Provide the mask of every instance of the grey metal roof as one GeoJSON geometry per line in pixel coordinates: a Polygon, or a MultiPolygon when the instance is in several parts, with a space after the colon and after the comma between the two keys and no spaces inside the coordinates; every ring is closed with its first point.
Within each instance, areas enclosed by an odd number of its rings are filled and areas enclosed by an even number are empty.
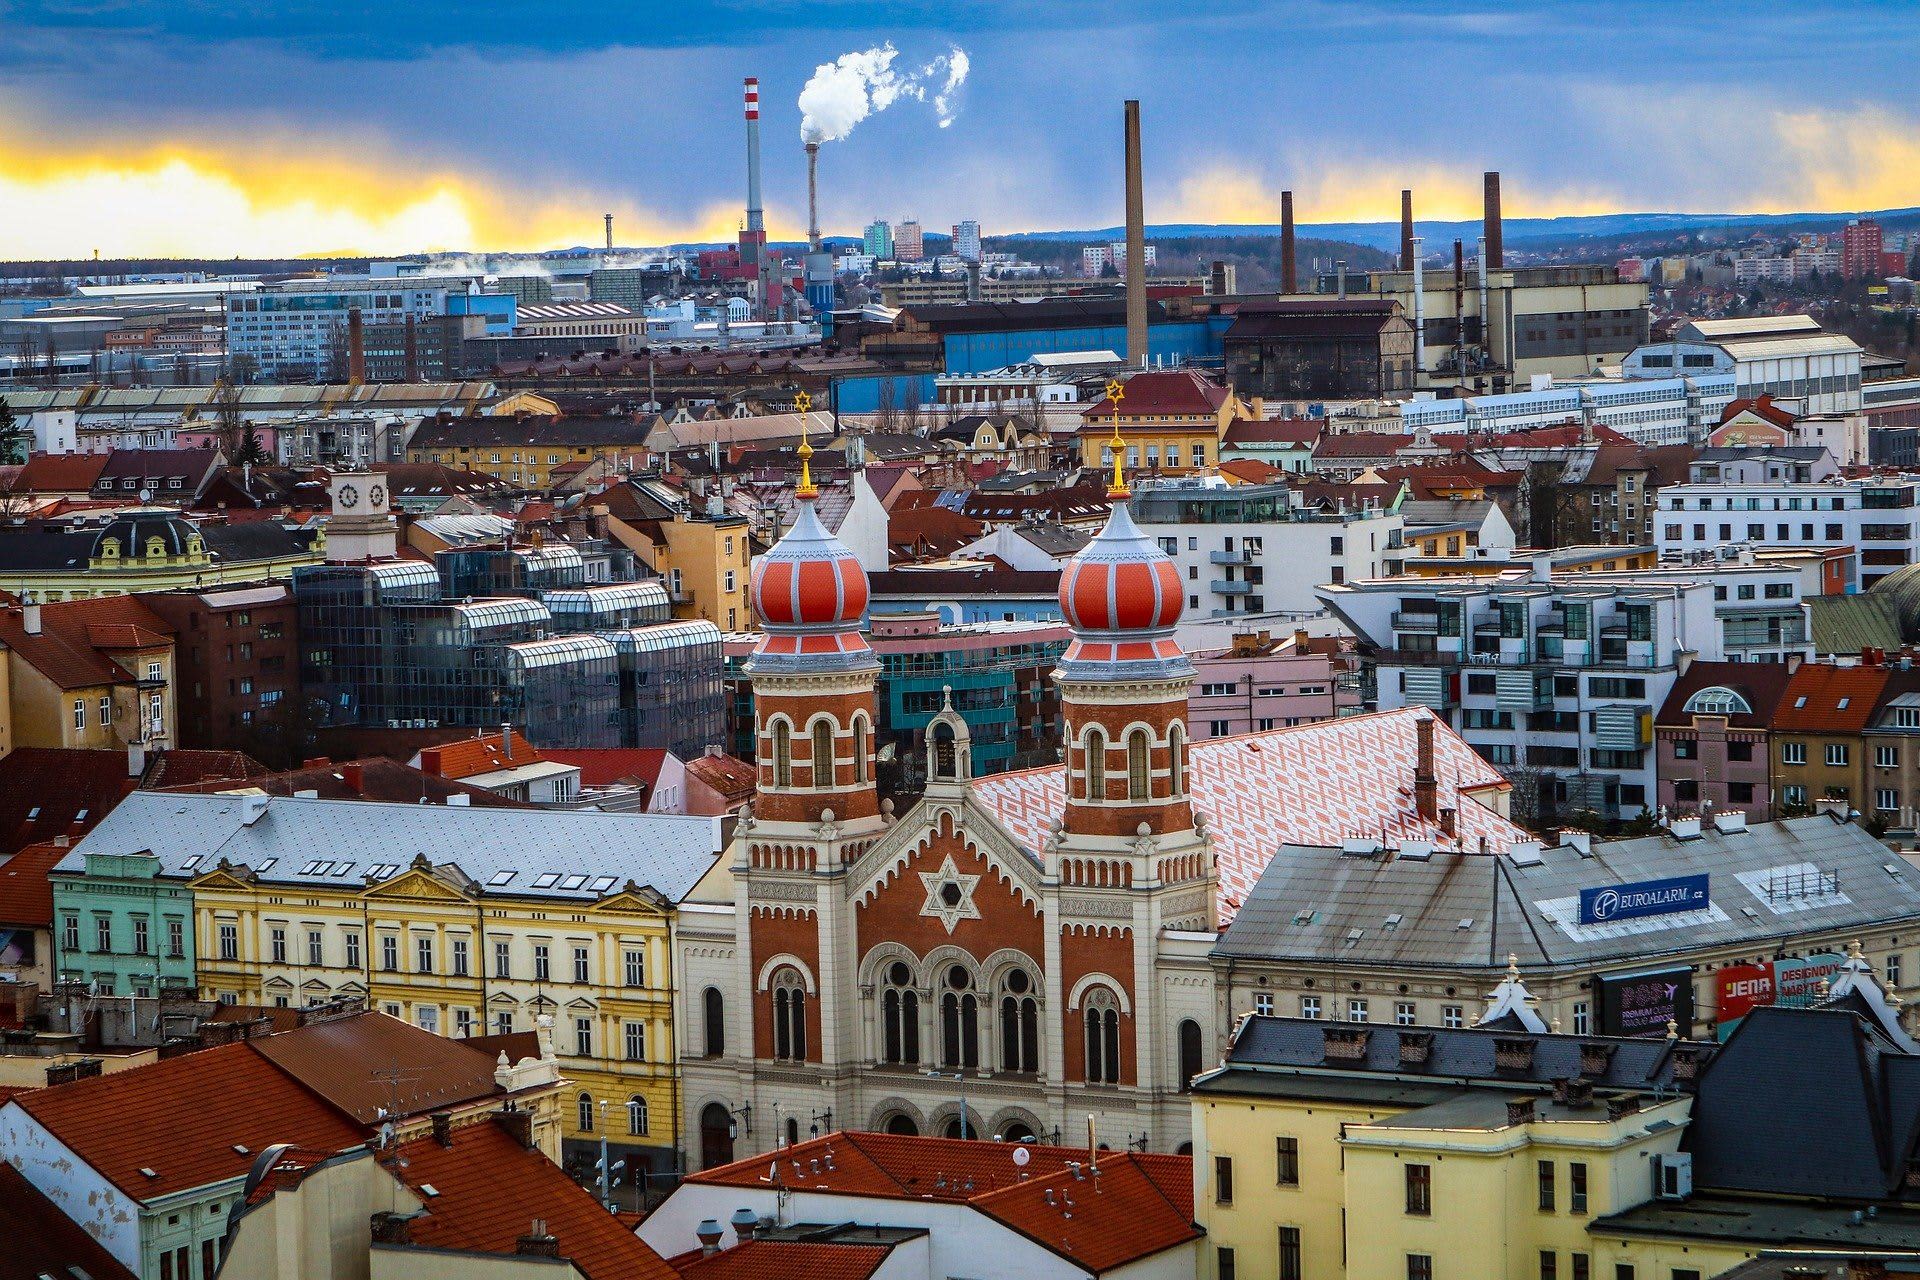
{"type": "Polygon", "coordinates": [[[74,874],[84,871],[86,854],[150,854],[159,859],[161,876],[184,879],[213,869],[222,859],[254,869],[262,884],[355,887],[400,873],[419,855],[435,866],[456,866],[481,894],[589,903],[618,890],[628,879],[679,901],[712,865],[721,849],[718,821],[712,818],[528,809],[478,808],[281,797],[183,794],[135,791],[71,849],[54,870],[74,874]]]}
{"type": "Polygon", "coordinates": [[[1336,848],[1282,846],[1212,954],[1237,959],[1298,959],[1396,967],[1497,968],[1514,954],[1524,968],[1630,960],[1920,919],[1920,876],[1863,829],[1820,814],[1722,832],[1710,825],[1696,838],[1680,839],[1668,834],[1593,844],[1589,855],[1570,845],[1541,849],[1536,863],[1522,865],[1507,854],[1433,852],[1429,858],[1345,856],[1336,848]],[[1586,925],[1576,922],[1579,890],[1700,873],[1709,874],[1711,902],[1705,910],[1586,925]]]}

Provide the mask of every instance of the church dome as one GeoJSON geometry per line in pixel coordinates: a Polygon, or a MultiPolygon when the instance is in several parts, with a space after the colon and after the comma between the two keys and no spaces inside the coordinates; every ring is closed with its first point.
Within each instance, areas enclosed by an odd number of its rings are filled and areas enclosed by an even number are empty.
{"type": "Polygon", "coordinates": [[[1077,632],[1161,632],[1172,628],[1182,616],[1183,598],[1178,572],[1172,560],[1135,525],[1124,502],[1118,502],[1102,532],[1068,562],[1062,573],[1058,597],[1066,620],[1077,632]]]}
{"type": "Polygon", "coordinates": [[[182,557],[197,556],[203,552],[199,532],[175,510],[164,508],[136,508],[121,512],[104,526],[92,543],[91,558],[98,559],[107,557],[110,549],[121,560],[144,560],[153,556],[182,557]]]}
{"type": "Polygon", "coordinates": [[[772,548],[753,562],[750,579],[751,603],[763,626],[770,631],[793,630],[824,631],[858,627],[870,598],[866,573],[853,553],[821,524],[811,502],[801,502],[795,523],[772,548]]]}

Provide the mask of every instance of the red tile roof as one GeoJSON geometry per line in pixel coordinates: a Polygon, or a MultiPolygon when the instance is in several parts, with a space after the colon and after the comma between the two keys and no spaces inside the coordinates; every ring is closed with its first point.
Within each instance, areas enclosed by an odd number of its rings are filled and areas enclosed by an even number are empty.
{"type": "Polygon", "coordinates": [[[138,1201],[144,1201],[244,1176],[260,1150],[279,1141],[340,1151],[362,1144],[365,1133],[254,1050],[254,1043],[245,1041],[17,1096],[7,1105],[20,1106],[102,1177],[138,1201]]]}
{"type": "Polygon", "coordinates": [[[1235,459],[1219,463],[1218,471],[1250,484],[1270,483],[1284,479],[1287,473],[1267,462],[1255,459],[1235,459]]]}
{"type": "Polygon", "coordinates": [[[1890,674],[1884,667],[1857,666],[1843,667],[1820,663],[1803,664],[1792,674],[1775,712],[1772,727],[1774,732],[1789,731],[1841,734],[1856,734],[1866,726],[1890,674]]]}
{"type": "MultiPolygon", "coordinates": [[[[1138,372],[1125,380],[1119,415],[1122,419],[1144,415],[1213,417],[1231,394],[1226,387],[1191,369],[1138,372]]],[[[1086,419],[1110,419],[1115,415],[1111,398],[1103,397],[1081,412],[1086,419]]]]}
{"type": "Polygon", "coordinates": [[[774,1155],[761,1155],[686,1176],[689,1183],[765,1189],[775,1164],[783,1186],[810,1193],[970,1204],[973,1208],[1096,1274],[1200,1236],[1192,1220],[1190,1157],[1103,1151],[1098,1186],[1084,1168],[1076,1179],[1070,1166],[1087,1164],[1086,1148],[1004,1143],[847,1131],[797,1144],[774,1155]],[[1062,1192],[1076,1202],[1070,1218],[1063,1214],[1062,1192]],[[1025,1152],[1026,1164],[1015,1164],[1015,1152],[1025,1152]],[[1049,1188],[1057,1203],[1045,1204],[1049,1188]]]}
{"type": "Polygon", "coordinates": [[[709,754],[696,757],[685,762],[684,766],[688,774],[696,778],[723,796],[731,798],[751,794],[757,789],[757,769],[751,764],[726,754],[709,754]]]}
{"type": "Polygon", "coordinates": [[[540,757],[546,761],[577,767],[580,771],[581,786],[606,786],[636,781],[651,789],[656,784],[669,753],[665,749],[624,748],[577,749],[546,748],[541,750],[540,757]]]}
{"type": "Polygon", "coordinates": [[[41,630],[37,635],[26,632],[23,609],[13,606],[0,611],[0,642],[61,689],[82,689],[133,681],[135,675],[109,657],[104,650],[166,646],[175,629],[134,596],[112,596],[86,600],[51,603],[41,606],[41,630]]]}
{"type": "Polygon", "coordinates": [[[499,732],[484,733],[476,737],[425,749],[420,754],[420,769],[445,779],[458,780],[533,763],[547,759],[516,729],[508,730],[511,751],[506,750],[499,732]]]}
{"type": "Polygon", "coordinates": [[[107,462],[106,454],[35,454],[24,464],[13,487],[15,491],[26,493],[63,493],[84,494],[90,492],[107,462]]]}
{"type": "Polygon", "coordinates": [[[47,871],[71,851],[70,846],[50,843],[27,845],[0,864],[0,923],[16,926],[51,927],[53,919],[53,897],[47,871]]]}
{"type": "Polygon", "coordinates": [[[1776,426],[1786,429],[1792,428],[1798,420],[1794,414],[1778,407],[1770,393],[1764,393],[1756,398],[1741,398],[1733,400],[1724,409],[1719,423],[1724,425],[1743,412],[1750,412],[1776,426]]]}
{"type": "Polygon", "coordinates": [[[623,1226],[541,1151],[524,1148],[498,1125],[490,1122],[456,1127],[448,1147],[429,1137],[403,1144],[397,1151],[404,1165],[394,1172],[425,1201],[425,1213],[410,1220],[409,1239],[414,1246],[512,1256],[518,1238],[527,1233],[533,1220],[543,1220],[561,1252],[587,1280],[675,1280],[675,1271],[633,1232],[623,1226]],[[431,1185],[435,1194],[427,1195],[422,1188],[431,1185]]]}
{"type": "Polygon", "coordinates": [[[0,1255],[0,1280],[45,1280],[49,1277],[89,1276],[93,1280],[134,1280],[133,1274],[63,1210],[51,1202],[11,1164],[0,1164],[0,1236],[6,1239],[7,1247],[0,1255]]]}
{"type": "Polygon", "coordinates": [[[1230,424],[1222,441],[1229,446],[1267,443],[1276,444],[1292,444],[1312,446],[1326,434],[1326,422],[1318,419],[1282,419],[1240,419],[1230,424]]]}
{"type": "Polygon", "coordinates": [[[1355,431],[1346,433],[1323,435],[1315,445],[1313,451],[1316,458],[1392,458],[1402,449],[1410,447],[1414,444],[1414,435],[1407,434],[1367,431],[1355,431]]]}
{"type": "Polygon", "coordinates": [[[367,1011],[347,1017],[312,1023],[295,1030],[246,1042],[250,1049],[343,1113],[369,1128],[378,1122],[381,1111],[398,1103],[403,1115],[413,1116],[503,1093],[494,1079],[496,1058],[461,1041],[438,1036],[383,1013],[367,1011]],[[372,1072],[389,1066],[401,1067],[409,1078],[398,1087],[375,1078],[372,1072]]]}
{"type": "Polygon", "coordinates": [[[11,853],[30,844],[50,842],[61,835],[75,840],[97,823],[134,788],[140,780],[128,774],[128,755],[122,751],[21,747],[0,758],[0,853],[11,853]]]}
{"type": "Polygon", "coordinates": [[[778,1240],[749,1240],[710,1255],[692,1253],[672,1259],[675,1268],[685,1280],[867,1280],[889,1259],[891,1246],[879,1244],[849,1244],[778,1240]]]}
{"type": "Polygon", "coordinates": [[[252,789],[272,795],[290,795],[309,790],[318,792],[319,798],[409,803],[445,803],[451,796],[465,796],[469,804],[479,807],[528,807],[522,802],[456,781],[445,779],[390,759],[373,757],[339,764],[325,759],[288,771],[271,771],[257,764],[246,774],[212,773],[204,778],[175,783],[170,770],[164,787],[148,782],[148,788],[213,793],[252,789]]]}

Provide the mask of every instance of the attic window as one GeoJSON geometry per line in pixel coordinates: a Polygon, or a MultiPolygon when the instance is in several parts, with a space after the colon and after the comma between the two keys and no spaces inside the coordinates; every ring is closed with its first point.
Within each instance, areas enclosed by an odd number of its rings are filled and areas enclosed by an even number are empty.
{"type": "Polygon", "coordinates": [[[237,1143],[232,1146],[234,1152],[243,1156],[251,1154],[250,1150],[246,1145],[237,1143]]]}
{"type": "Polygon", "coordinates": [[[576,890],[580,888],[586,883],[587,877],[582,874],[566,876],[560,883],[559,887],[565,890],[576,890]]]}
{"type": "Polygon", "coordinates": [[[436,1198],[440,1194],[437,1189],[431,1183],[422,1183],[419,1188],[422,1194],[430,1198],[436,1198]]]}
{"type": "Polygon", "coordinates": [[[593,880],[590,887],[593,892],[603,893],[613,888],[616,882],[616,877],[604,876],[593,880]]]}
{"type": "Polygon", "coordinates": [[[137,1171],[144,1177],[157,1179],[159,1175],[156,1171],[148,1167],[142,1167],[137,1171]]]}
{"type": "Polygon", "coordinates": [[[352,862],[338,862],[333,865],[332,874],[337,875],[344,875],[351,872],[355,864],[352,862]]]}
{"type": "Polygon", "coordinates": [[[182,870],[192,870],[199,864],[204,855],[196,854],[187,858],[182,864],[182,870]]]}
{"type": "Polygon", "coordinates": [[[73,822],[77,824],[86,821],[89,813],[89,809],[83,808],[77,811],[74,817],[73,822]]]}
{"type": "Polygon", "coordinates": [[[255,869],[258,872],[264,872],[269,870],[277,864],[278,856],[265,858],[255,869]]]}
{"type": "Polygon", "coordinates": [[[1387,929],[1396,929],[1403,919],[1402,913],[1396,913],[1389,914],[1385,919],[1383,927],[1387,929]]]}
{"type": "Polygon", "coordinates": [[[301,867],[301,875],[311,875],[316,873],[324,866],[329,865],[325,862],[320,860],[314,860],[306,863],[301,867]]]}
{"type": "Polygon", "coordinates": [[[30,821],[37,820],[42,811],[41,806],[33,806],[26,817],[30,821]]]}
{"type": "Polygon", "coordinates": [[[1796,697],[1794,705],[1796,709],[1801,709],[1805,707],[1807,700],[1806,695],[1801,695],[1796,697]]]}
{"type": "Polygon", "coordinates": [[[503,870],[493,874],[487,882],[490,887],[502,886],[511,882],[518,875],[517,871],[511,870],[503,870]]]}
{"type": "Polygon", "coordinates": [[[559,873],[542,873],[533,881],[532,886],[537,889],[544,889],[553,887],[560,879],[559,873]]]}
{"type": "Polygon", "coordinates": [[[1850,702],[1850,697],[1841,697],[1836,704],[1836,710],[1845,710],[1848,706],[1850,702]]]}
{"type": "Polygon", "coordinates": [[[1296,925],[1309,925],[1315,921],[1317,912],[1311,908],[1307,908],[1295,913],[1291,921],[1296,925]]]}
{"type": "Polygon", "coordinates": [[[1470,929],[1474,923],[1474,919],[1470,917],[1466,918],[1461,918],[1457,923],[1456,928],[1462,930],[1470,929]]]}

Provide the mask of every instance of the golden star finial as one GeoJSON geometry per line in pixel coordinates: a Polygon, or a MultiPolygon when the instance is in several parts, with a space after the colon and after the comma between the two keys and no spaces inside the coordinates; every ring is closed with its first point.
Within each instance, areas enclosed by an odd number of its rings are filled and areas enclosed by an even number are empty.
{"type": "Polygon", "coordinates": [[[1113,472],[1108,491],[1109,498],[1127,498],[1129,494],[1124,475],[1123,466],[1125,453],[1124,444],[1120,429],[1120,406],[1125,394],[1124,384],[1116,378],[1109,381],[1105,389],[1108,398],[1113,406],[1113,430],[1111,445],[1113,472]]]}
{"type": "Polygon", "coordinates": [[[802,438],[797,452],[802,464],[800,480],[796,487],[795,494],[798,499],[809,500],[817,497],[818,489],[812,480],[810,470],[810,459],[813,453],[809,440],[809,429],[808,415],[811,409],[812,398],[808,392],[801,390],[794,396],[795,411],[800,415],[802,438]]]}

